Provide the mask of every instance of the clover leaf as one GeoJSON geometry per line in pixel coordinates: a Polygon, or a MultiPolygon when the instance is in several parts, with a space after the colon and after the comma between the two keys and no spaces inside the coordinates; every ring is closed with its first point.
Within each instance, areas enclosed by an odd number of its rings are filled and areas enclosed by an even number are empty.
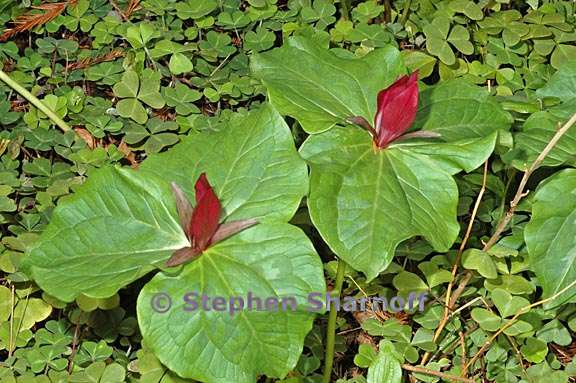
{"type": "Polygon", "coordinates": [[[173,145],[179,141],[179,138],[175,131],[179,128],[176,122],[172,121],[164,121],[158,117],[156,117],[147,121],[145,126],[134,124],[129,124],[126,129],[125,142],[131,145],[137,149],[143,149],[147,154],[160,152],[165,147],[173,145]]]}
{"type": "Polygon", "coordinates": [[[153,39],[161,36],[160,31],[156,30],[155,26],[151,23],[147,22],[141,22],[136,26],[132,26],[126,29],[126,38],[131,45],[137,49],[145,47],[147,43],[153,39]]]}
{"type": "Polygon", "coordinates": [[[176,7],[178,17],[185,20],[188,19],[198,19],[202,17],[207,15],[213,11],[218,7],[218,2],[215,0],[188,0],[185,2],[177,2],[176,7]]]}
{"type": "Polygon", "coordinates": [[[450,20],[446,17],[441,16],[436,18],[429,24],[424,27],[423,31],[426,36],[426,47],[429,53],[439,58],[444,64],[451,65],[456,62],[456,58],[450,44],[455,47],[458,51],[468,55],[474,52],[473,46],[470,42],[470,35],[467,29],[459,25],[457,25],[450,29],[450,20]]]}
{"type": "Polygon", "coordinates": [[[502,39],[506,46],[512,47],[520,42],[522,38],[530,32],[529,26],[521,21],[520,20],[522,16],[517,10],[509,10],[496,13],[494,15],[483,20],[478,23],[481,28],[486,31],[486,33],[494,35],[502,33],[502,39]]]}
{"type": "Polygon", "coordinates": [[[181,83],[177,83],[174,88],[167,87],[162,89],[163,96],[168,106],[174,107],[177,114],[185,116],[195,113],[199,113],[200,109],[192,103],[202,98],[202,93],[189,87],[181,83]]]}
{"type": "Polygon", "coordinates": [[[142,102],[156,109],[161,108],[166,104],[160,93],[160,78],[152,71],[147,69],[143,71],[141,78],[135,71],[130,70],[126,71],[122,77],[122,81],[113,86],[114,95],[122,99],[116,105],[119,114],[123,117],[130,118],[143,125],[148,119],[148,115],[142,102]]]}

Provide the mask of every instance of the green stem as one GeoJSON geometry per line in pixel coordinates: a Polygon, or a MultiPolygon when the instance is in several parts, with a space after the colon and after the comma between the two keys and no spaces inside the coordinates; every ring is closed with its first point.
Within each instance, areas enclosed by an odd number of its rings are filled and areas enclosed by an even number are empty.
{"type": "Polygon", "coordinates": [[[11,78],[3,71],[0,68],[0,80],[6,83],[12,89],[17,92],[48,117],[53,122],[61,128],[64,132],[71,130],[70,126],[64,121],[53,111],[49,108],[41,101],[27,90],[11,78]]]}
{"type": "MultiPolygon", "coordinates": [[[[325,363],[322,383],[330,383],[334,357],[337,315],[338,311],[333,308],[333,309],[329,311],[329,317],[326,338],[325,359],[325,363]]],[[[344,261],[340,259],[338,259],[337,273],[334,288],[332,291],[332,296],[340,296],[343,284],[345,273],[346,265],[344,261]]]]}
{"type": "Polygon", "coordinates": [[[349,20],[350,18],[350,3],[349,5],[350,0],[342,0],[340,1],[341,7],[341,17],[346,20],[349,20]]]}
{"type": "Polygon", "coordinates": [[[413,0],[405,0],[405,2],[401,17],[400,22],[404,26],[407,21],[410,13],[410,9],[412,1],[413,0]]]}

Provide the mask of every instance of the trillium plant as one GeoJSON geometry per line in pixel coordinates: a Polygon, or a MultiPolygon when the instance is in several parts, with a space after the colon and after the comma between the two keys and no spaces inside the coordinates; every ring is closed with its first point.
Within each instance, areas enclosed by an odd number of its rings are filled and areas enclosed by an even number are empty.
{"type": "Polygon", "coordinates": [[[207,249],[209,246],[214,245],[239,232],[258,223],[256,220],[250,219],[228,222],[220,225],[220,218],[222,209],[220,201],[208,181],[205,173],[202,173],[196,182],[195,187],[195,194],[196,204],[193,208],[182,189],[176,183],[172,183],[172,188],[176,204],[181,226],[190,242],[190,246],[183,247],[175,252],[166,263],[167,266],[177,266],[197,256],[207,249]]]}
{"type": "MultiPolygon", "coordinates": [[[[167,368],[184,378],[211,383],[254,383],[260,375],[282,378],[295,368],[315,317],[324,314],[308,310],[307,296],[326,293],[323,263],[305,232],[290,222],[306,196],[306,208],[311,221],[332,253],[321,256],[339,260],[332,294],[340,294],[346,269],[361,273],[368,282],[380,276],[392,263],[399,245],[416,237],[426,240],[436,252],[448,252],[461,232],[457,218],[458,188],[453,176],[479,168],[494,151],[498,134],[509,130],[513,120],[485,89],[461,80],[445,81],[433,87],[418,83],[418,72],[409,72],[398,50],[390,46],[376,49],[362,57],[343,57],[304,37],[293,37],[280,48],[251,56],[250,68],[267,90],[267,101],[248,112],[236,113],[215,131],[193,132],[173,148],[145,159],[138,170],[112,166],[93,171],[73,195],[62,199],[53,213],[50,225],[24,259],[24,269],[44,291],[67,303],[84,297],[108,298],[138,279],[148,276],[137,302],[138,322],[145,344],[167,368]],[[210,296],[293,297],[297,307],[292,310],[238,310],[234,315],[220,311],[186,310],[186,297],[189,292],[210,296]],[[298,150],[284,116],[295,119],[308,135],[298,150]],[[153,304],[160,293],[170,304],[160,310],[153,304]]],[[[328,319],[324,382],[331,382],[337,311],[331,310],[328,319]]],[[[401,358],[389,345],[381,345],[381,351],[391,349],[377,367],[390,372],[385,382],[399,382],[401,358]]],[[[536,219],[546,219],[552,185],[542,189],[536,198],[536,219]]],[[[530,251],[544,254],[539,226],[528,225],[530,251]]],[[[554,182],[573,182],[574,174],[567,172],[554,182]]],[[[563,286],[550,283],[546,290],[552,294],[563,286]]]]}

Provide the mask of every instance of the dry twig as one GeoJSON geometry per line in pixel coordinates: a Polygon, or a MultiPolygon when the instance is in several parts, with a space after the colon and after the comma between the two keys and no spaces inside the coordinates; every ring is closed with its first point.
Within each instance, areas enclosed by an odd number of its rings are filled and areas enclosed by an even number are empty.
{"type": "Polygon", "coordinates": [[[447,374],[437,371],[428,369],[421,367],[417,367],[405,364],[403,364],[402,367],[404,370],[416,373],[434,376],[444,379],[458,382],[469,383],[473,383],[475,382],[471,379],[466,378],[447,374]]]}
{"type": "Polygon", "coordinates": [[[499,240],[502,233],[506,228],[512,218],[521,199],[526,196],[527,192],[524,192],[528,180],[534,171],[538,169],[543,161],[562,137],[576,122],[576,112],[564,125],[560,127],[537,158],[525,172],[521,180],[516,193],[510,204],[510,208],[505,215],[500,221],[494,233],[485,245],[484,247],[484,251],[489,249],[499,240]]]}

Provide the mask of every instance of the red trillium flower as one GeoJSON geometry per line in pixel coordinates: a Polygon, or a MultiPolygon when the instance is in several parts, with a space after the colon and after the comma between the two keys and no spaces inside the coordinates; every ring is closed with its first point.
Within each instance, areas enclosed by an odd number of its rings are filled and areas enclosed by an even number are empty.
{"type": "Polygon", "coordinates": [[[416,137],[438,137],[438,133],[421,131],[407,134],[404,133],[411,127],[415,119],[418,106],[419,95],[418,88],[417,71],[410,75],[406,75],[401,77],[393,84],[389,87],[380,91],[377,97],[377,111],[374,120],[374,126],[371,126],[363,117],[359,116],[349,118],[348,121],[358,125],[368,130],[372,135],[375,147],[382,149],[386,148],[389,144],[401,137],[407,138],[416,137]]]}
{"type": "Polygon", "coordinates": [[[172,183],[172,188],[176,201],[181,226],[190,242],[191,246],[185,247],[174,252],[172,256],[166,263],[167,266],[177,266],[199,255],[212,245],[217,243],[235,234],[258,223],[253,219],[234,221],[220,224],[220,217],[222,213],[221,203],[207,179],[206,174],[202,173],[196,182],[195,187],[195,196],[196,204],[193,208],[182,190],[176,183],[172,183]]]}
{"type": "Polygon", "coordinates": [[[418,88],[417,71],[408,76],[403,76],[388,88],[379,92],[377,99],[377,112],[374,119],[374,140],[377,147],[384,148],[406,132],[414,122],[418,106],[418,101],[419,97],[418,88]]]}

